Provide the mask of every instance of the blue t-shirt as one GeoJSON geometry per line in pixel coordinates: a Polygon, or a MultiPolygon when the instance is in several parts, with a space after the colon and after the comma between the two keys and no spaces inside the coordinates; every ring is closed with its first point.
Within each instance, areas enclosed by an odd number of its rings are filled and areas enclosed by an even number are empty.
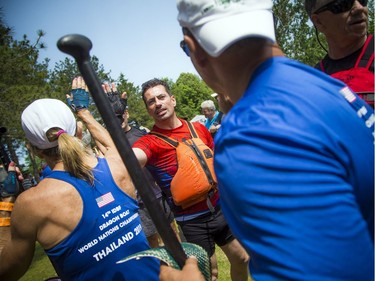
{"type": "Polygon", "coordinates": [[[373,242],[374,216],[374,146],[373,127],[374,117],[372,109],[356,96],[342,83],[315,69],[283,57],[277,57],[268,60],[258,67],[245,93],[227,115],[215,139],[215,170],[218,178],[222,209],[234,235],[244,246],[250,255],[250,273],[255,280],[374,280],[374,246],[373,242]],[[355,109],[344,97],[353,98],[355,109]]]}
{"type": "Polygon", "coordinates": [[[99,163],[94,170],[95,181],[93,186],[82,180],[72,177],[67,172],[59,171],[52,171],[47,177],[63,180],[73,185],[80,194],[83,201],[83,212],[81,220],[75,229],[64,240],[54,247],[45,251],[49,257],[57,273],[62,280],[109,280],[113,281],[158,280],[160,262],[153,258],[143,258],[118,264],[116,262],[132,254],[149,249],[148,243],[140,223],[137,201],[130,197],[118,188],[113,179],[106,160],[102,158],[98,158],[99,163]]]}

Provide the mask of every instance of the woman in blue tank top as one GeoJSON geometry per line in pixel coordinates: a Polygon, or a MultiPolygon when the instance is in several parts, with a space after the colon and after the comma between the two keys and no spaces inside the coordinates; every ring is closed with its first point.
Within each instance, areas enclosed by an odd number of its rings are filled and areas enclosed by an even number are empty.
{"type": "MultiPolygon", "coordinates": [[[[127,256],[149,248],[146,238],[142,230],[134,188],[128,173],[108,133],[92,116],[86,107],[77,111],[77,116],[83,121],[95,140],[105,147],[104,158],[99,158],[85,149],[79,139],[75,137],[76,129],[76,120],[69,107],[59,100],[51,99],[41,99],[33,102],[22,112],[22,127],[36,155],[44,159],[53,171],[35,187],[23,192],[17,199],[12,213],[11,222],[12,237],[1,251],[0,280],[18,280],[27,270],[32,260],[36,241],[44,248],[60,278],[66,280],[158,280],[160,263],[155,258],[144,258],[118,264],[116,263],[127,256]]],[[[73,88],[84,89],[84,81],[80,78],[73,81],[73,88]]]]}

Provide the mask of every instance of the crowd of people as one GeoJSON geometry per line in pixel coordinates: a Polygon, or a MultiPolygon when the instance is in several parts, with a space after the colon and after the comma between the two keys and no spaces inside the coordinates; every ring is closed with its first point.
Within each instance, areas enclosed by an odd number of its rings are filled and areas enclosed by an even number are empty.
{"type": "MultiPolygon", "coordinates": [[[[215,251],[217,244],[229,259],[231,280],[248,280],[249,275],[256,280],[374,280],[374,66],[373,36],[368,33],[368,9],[366,0],[305,0],[306,11],[317,31],[324,33],[328,46],[327,54],[314,68],[285,57],[277,43],[271,0],[239,1],[177,0],[178,21],[182,29],[181,47],[207,85],[215,92],[210,100],[202,101],[201,108],[206,123],[189,122],[178,117],[175,110],[178,102],[165,81],[154,78],[142,84],[142,96],[146,110],[155,123],[148,133],[130,126],[126,93],[119,95],[115,84],[102,86],[114,111],[113,118],[118,118],[140,165],[154,188],[153,193],[160,203],[160,209],[180,240],[199,245],[210,259],[211,280],[219,280],[215,251]],[[179,145],[193,138],[195,133],[202,143],[206,157],[214,159],[215,174],[212,178],[213,187],[202,200],[184,206],[178,203],[173,188],[179,170],[177,149],[160,136],[173,140],[179,145]]],[[[194,257],[189,257],[182,269],[173,268],[150,256],[117,264],[124,257],[161,245],[161,240],[137,192],[108,131],[94,119],[89,110],[89,92],[82,77],[74,78],[67,104],[55,99],[39,99],[27,106],[21,117],[22,127],[34,154],[45,161],[49,169],[35,188],[30,188],[19,194],[18,182],[25,180],[13,162],[1,177],[0,228],[0,280],[17,280],[27,271],[33,256],[36,240],[42,246],[62,280],[129,280],[200,281],[205,280],[194,257]],[[89,132],[98,149],[97,153],[83,141],[82,124],[89,132]]],[[[191,182],[201,176],[197,171],[189,174],[191,182]]]]}

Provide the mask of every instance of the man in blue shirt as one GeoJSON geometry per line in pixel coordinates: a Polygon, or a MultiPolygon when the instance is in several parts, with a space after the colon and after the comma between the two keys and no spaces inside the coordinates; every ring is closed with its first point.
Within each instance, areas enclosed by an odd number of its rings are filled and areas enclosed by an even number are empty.
{"type": "Polygon", "coordinates": [[[374,111],[344,84],[315,69],[286,58],[275,42],[275,35],[271,0],[241,1],[177,0],[178,18],[184,34],[181,46],[190,57],[193,64],[208,86],[218,93],[225,93],[234,104],[224,120],[215,140],[215,170],[218,178],[223,212],[234,234],[250,255],[250,272],[254,280],[374,280],[373,214],[374,210],[374,111]]]}

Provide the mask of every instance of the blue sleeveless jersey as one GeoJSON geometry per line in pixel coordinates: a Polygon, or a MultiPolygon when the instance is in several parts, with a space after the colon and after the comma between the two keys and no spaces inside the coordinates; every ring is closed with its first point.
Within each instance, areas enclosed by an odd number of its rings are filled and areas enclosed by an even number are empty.
{"type": "Polygon", "coordinates": [[[95,179],[94,186],[90,186],[85,181],[72,177],[68,172],[54,171],[47,177],[62,180],[71,184],[77,189],[83,201],[83,212],[82,217],[76,228],[61,242],[54,247],[45,251],[54,266],[57,273],[62,280],[112,280],[121,281],[126,280],[130,281],[139,280],[159,280],[159,262],[152,258],[144,258],[119,264],[115,263],[132,254],[149,248],[146,238],[142,230],[138,210],[137,202],[119,189],[112,177],[106,159],[98,158],[99,163],[93,171],[95,179]]]}
{"type": "Polygon", "coordinates": [[[374,139],[373,135],[374,119],[373,110],[341,82],[312,68],[286,58],[277,57],[266,61],[257,69],[247,90],[226,116],[215,140],[215,169],[218,179],[222,210],[234,235],[242,243],[250,255],[250,273],[255,280],[267,281],[272,280],[338,280],[374,280],[374,139]]]}

